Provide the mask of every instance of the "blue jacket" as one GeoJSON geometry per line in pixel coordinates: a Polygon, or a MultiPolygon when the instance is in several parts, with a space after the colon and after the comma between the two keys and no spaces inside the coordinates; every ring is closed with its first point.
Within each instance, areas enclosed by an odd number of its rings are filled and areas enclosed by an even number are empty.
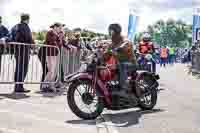
{"type": "Polygon", "coordinates": [[[8,29],[4,26],[2,26],[4,25],[0,26],[0,39],[4,37],[7,37],[9,33],[8,29]]]}

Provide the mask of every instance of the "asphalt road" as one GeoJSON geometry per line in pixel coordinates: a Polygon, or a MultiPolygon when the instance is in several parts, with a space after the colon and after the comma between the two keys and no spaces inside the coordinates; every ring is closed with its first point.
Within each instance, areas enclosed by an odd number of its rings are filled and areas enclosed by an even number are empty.
{"type": "Polygon", "coordinates": [[[182,65],[175,65],[177,66],[169,67],[166,69],[162,68],[158,70],[161,76],[160,83],[161,84],[160,89],[163,90],[159,93],[159,97],[157,105],[153,111],[143,112],[138,109],[134,109],[123,111],[105,111],[103,116],[106,123],[100,118],[95,121],[87,121],[81,120],[71,113],[68,106],[65,93],[61,94],[40,94],[38,85],[29,85],[25,87],[33,91],[29,94],[25,95],[21,94],[12,94],[13,86],[7,85],[0,85],[0,133],[55,133],[55,132],[62,133],[70,132],[73,133],[109,133],[107,132],[114,133],[196,133],[200,132],[200,118],[199,114],[200,110],[200,80],[196,79],[192,76],[188,75],[186,66],[182,65]]]}
{"type": "Polygon", "coordinates": [[[199,116],[200,110],[200,78],[199,80],[188,74],[188,68],[184,65],[178,65],[164,69],[164,68],[158,69],[161,77],[160,82],[160,88],[162,91],[160,92],[158,101],[157,105],[153,111],[149,111],[143,112],[138,109],[131,110],[123,112],[124,113],[118,112],[113,112],[109,117],[112,122],[117,124],[114,127],[115,131],[119,133],[178,133],[196,133],[200,132],[200,114],[199,116]],[[116,126],[120,123],[127,123],[123,126],[118,127],[116,126]]]}

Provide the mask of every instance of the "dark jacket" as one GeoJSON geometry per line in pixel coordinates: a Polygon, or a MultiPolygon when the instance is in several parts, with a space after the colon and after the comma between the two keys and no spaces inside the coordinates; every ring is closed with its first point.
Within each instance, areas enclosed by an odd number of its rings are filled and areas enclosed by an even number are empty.
{"type": "Polygon", "coordinates": [[[73,40],[69,40],[68,44],[69,44],[75,47],[79,50],[82,48],[81,45],[80,40],[78,39],[71,39],[73,40]]]}
{"type": "MultiPolygon", "coordinates": [[[[0,39],[4,37],[7,37],[9,33],[8,29],[4,26],[2,24],[0,27],[0,39]]],[[[0,54],[3,54],[4,48],[4,47],[1,43],[0,45],[0,54]]]]}
{"type": "MultiPolygon", "coordinates": [[[[21,24],[17,24],[16,34],[15,39],[16,42],[28,44],[33,44],[34,42],[32,37],[32,33],[28,25],[29,24],[23,23],[19,23],[21,24]]],[[[30,50],[30,45],[26,46],[19,45],[15,45],[17,46],[16,49],[17,54],[19,51],[19,53],[24,52],[29,52],[30,50]]]]}
{"type": "MultiPolygon", "coordinates": [[[[47,33],[46,37],[45,44],[51,46],[61,47],[61,45],[60,40],[58,35],[56,34],[51,30],[47,33]]],[[[47,56],[57,56],[58,52],[58,49],[54,47],[48,47],[47,50],[47,56]]]]}
{"type": "Polygon", "coordinates": [[[22,43],[33,44],[34,42],[32,37],[32,33],[28,25],[29,24],[23,23],[21,23],[17,25],[16,37],[15,38],[16,42],[22,43]]]}
{"type": "Polygon", "coordinates": [[[0,39],[4,37],[8,36],[9,32],[7,28],[6,27],[2,25],[1,27],[0,25],[0,39]]]}
{"type": "Polygon", "coordinates": [[[66,48],[66,49],[70,49],[65,39],[65,34],[62,32],[60,32],[59,35],[59,42],[60,40],[59,48],[61,49],[62,46],[66,48]]]}

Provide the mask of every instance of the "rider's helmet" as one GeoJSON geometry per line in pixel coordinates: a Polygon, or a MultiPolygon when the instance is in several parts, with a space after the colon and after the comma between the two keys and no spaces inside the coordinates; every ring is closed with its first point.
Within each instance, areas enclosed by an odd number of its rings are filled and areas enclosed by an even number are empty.
{"type": "Polygon", "coordinates": [[[150,42],[151,40],[151,35],[149,33],[145,32],[142,37],[142,40],[145,42],[150,42]]]}
{"type": "Polygon", "coordinates": [[[121,26],[119,24],[115,23],[114,24],[110,24],[108,28],[108,31],[111,36],[112,34],[113,31],[115,34],[120,34],[122,30],[121,26]]]}

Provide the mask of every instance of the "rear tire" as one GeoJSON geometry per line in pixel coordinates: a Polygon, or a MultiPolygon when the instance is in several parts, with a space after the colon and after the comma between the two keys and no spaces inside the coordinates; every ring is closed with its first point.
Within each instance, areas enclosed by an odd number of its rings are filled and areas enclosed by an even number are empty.
{"type": "Polygon", "coordinates": [[[88,80],[82,80],[80,81],[76,81],[72,83],[69,87],[69,89],[67,95],[68,104],[73,113],[80,118],[84,119],[85,120],[90,120],[95,119],[102,113],[104,108],[103,103],[103,101],[99,96],[97,101],[98,102],[96,106],[96,110],[94,112],[88,113],[81,111],[81,110],[77,105],[75,101],[75,91],[79,85],[84,84],[92,85],[92,81],[88,80]]]}

